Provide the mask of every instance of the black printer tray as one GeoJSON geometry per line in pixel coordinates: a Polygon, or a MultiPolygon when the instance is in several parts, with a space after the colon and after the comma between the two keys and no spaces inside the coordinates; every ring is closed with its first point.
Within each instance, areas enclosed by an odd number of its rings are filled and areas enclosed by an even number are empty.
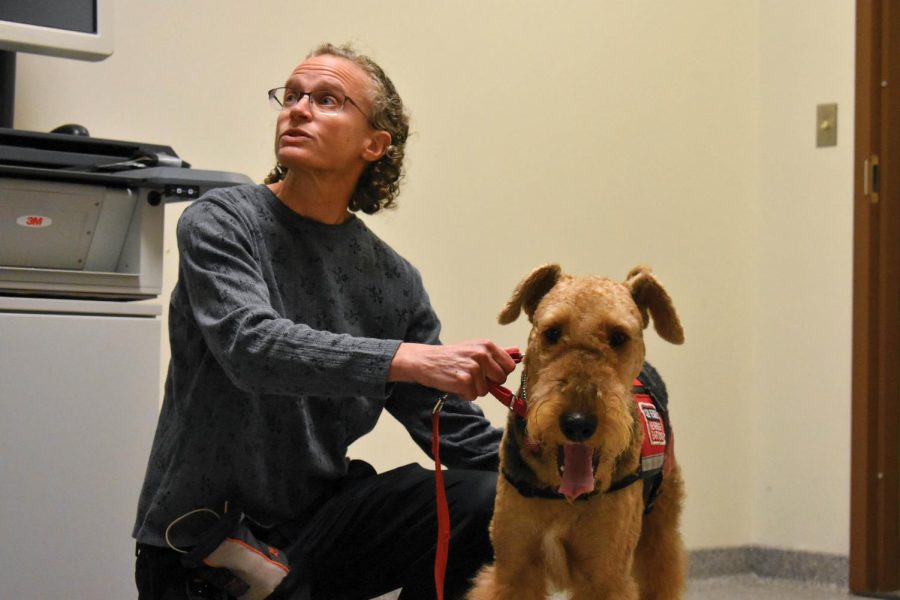
{"type": "Polygon", "coordinates": [[[141,188],[160,190],[160,198],[168,202],[190,200],[212,188],[251,183],[251,179],[237,173],[192,169],[188,163],[179,158],[172,148],[164,145],[111,140],[82,136],[24,131],[0,127],[0,177],[6,177],[93,184],[114,187],[141,188]]]}

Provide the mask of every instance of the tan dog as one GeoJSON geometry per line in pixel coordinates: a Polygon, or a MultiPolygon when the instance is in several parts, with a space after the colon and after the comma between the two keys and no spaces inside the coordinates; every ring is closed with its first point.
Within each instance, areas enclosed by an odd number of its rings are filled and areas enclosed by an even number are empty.
{"type": "Polygon", "coordinates": [[[644,362],[643,330],[651,317],[661,338],[678,345],[684,341],[683,330],[666,291],[646,266],[632,269],[623,285],[602,277],[574,277],[562,274],[559,265],[545,265],[533,271],[518,287],[498,319],[501,324],[511,323],[523,310],[532,323],[524,365],[522,393],[528,406],[525,419],[510,413],[501,448],[501,468],[491,532],[496,562],[478,574],[468,600],[542,600],[550,596],[578,600],[679,599],[684,584],[685,558],[679,528],[684,481],[671,451],[666,452],[665,476],[653,509],[646,517],[642,482],[626,485],[640,469],[644,428],[631,390],[644,362]],[[522,493],[523,485],[539,493],[522,493]]]}

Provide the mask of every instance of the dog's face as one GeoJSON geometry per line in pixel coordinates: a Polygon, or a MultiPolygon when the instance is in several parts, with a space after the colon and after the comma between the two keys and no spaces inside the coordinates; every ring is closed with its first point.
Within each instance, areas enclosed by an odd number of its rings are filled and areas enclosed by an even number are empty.
{"type": "Polygon", "coordinates": [[[525,362],[528,377],[526,393],[528,410],[526,420],[527,439],[521,439],[522,457],[538,478],[569,498],[607,488],[624,459],[631,463],[626,468],[636,468],[641,438],[637,410],[631,395],[632,382],[641,370],[645,353],[643,331],[652,315],[655,327],[663,338],[674,343],[683,343],[683,331],[668,295],[648,268],[634,268],[622,284],[600,277],[574,277],[562,274],[558,265],[545,265],[532,272],[518,287],[499,318],[501,323],[511,323],[523,309],[532,323],[525,362]]]}

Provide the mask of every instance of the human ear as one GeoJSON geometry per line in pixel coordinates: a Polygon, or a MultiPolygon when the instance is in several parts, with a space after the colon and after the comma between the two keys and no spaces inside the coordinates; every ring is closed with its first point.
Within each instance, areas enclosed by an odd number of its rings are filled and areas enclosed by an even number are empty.
{"type": "Polygon", "coordinates": [[[362,158],[368,162],[374,162],[381,158],[387,151],[391,144],[392,140],[391,134],[383,130],[375,130],[372,135],[368,137],[362,153],[362,158]]]}

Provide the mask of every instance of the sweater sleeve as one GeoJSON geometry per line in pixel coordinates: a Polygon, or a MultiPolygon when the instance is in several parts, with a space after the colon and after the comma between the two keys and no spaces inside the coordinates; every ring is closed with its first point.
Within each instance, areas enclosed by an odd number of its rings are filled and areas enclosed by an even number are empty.
{"type": "MultiPolygon", "coordinates": [[[[440,450],[442,463],[451,468],[464,468],[496,471],[499,467],[498,450],[503,430],[493,427],[475,403],[462,400],[455,396],[449,396],[440,414],[440,450]]],[[[441,394],[436,390],[412,384],[398,384],[387,404],[388,411],[403,424],[415,442],[427,455],[431,456],[432,410],[441,394]]]]}
{"type": "MultiPolygon", "coordinates": [[[[498,451],[503,430],[494,427],[475,403],[451,395],[445,403],[440,415],[440,449],[442,463],[451,468],[466,468],[484,470],[496,470],[499,466],[498,451]]],[[[431,457],[432,411],[442,392],[412,383],[397,384],[386,404],[387,409],[407,430],[417,445],[431,457]]],[[[428,297],[419,280],[420,296],[406,341],[431,344],[440,344],[440,323],[430,304],[428,297]]]]}
{"type": "Polygon", "coordinates": [[[197,202],[187,208],[178,222],[177,233],[180,260],[179,275],[188,299],[186,306],[212,354],[235,385],[251,393],[386,397],[391,388],[386,382],[390,362],[399,345],[400,340],[381,340],[320,331],[285,318],[273,309],[267,285],[254,250],[253,227],[243,215],[225,202],[208,200],[197,202]]]}

